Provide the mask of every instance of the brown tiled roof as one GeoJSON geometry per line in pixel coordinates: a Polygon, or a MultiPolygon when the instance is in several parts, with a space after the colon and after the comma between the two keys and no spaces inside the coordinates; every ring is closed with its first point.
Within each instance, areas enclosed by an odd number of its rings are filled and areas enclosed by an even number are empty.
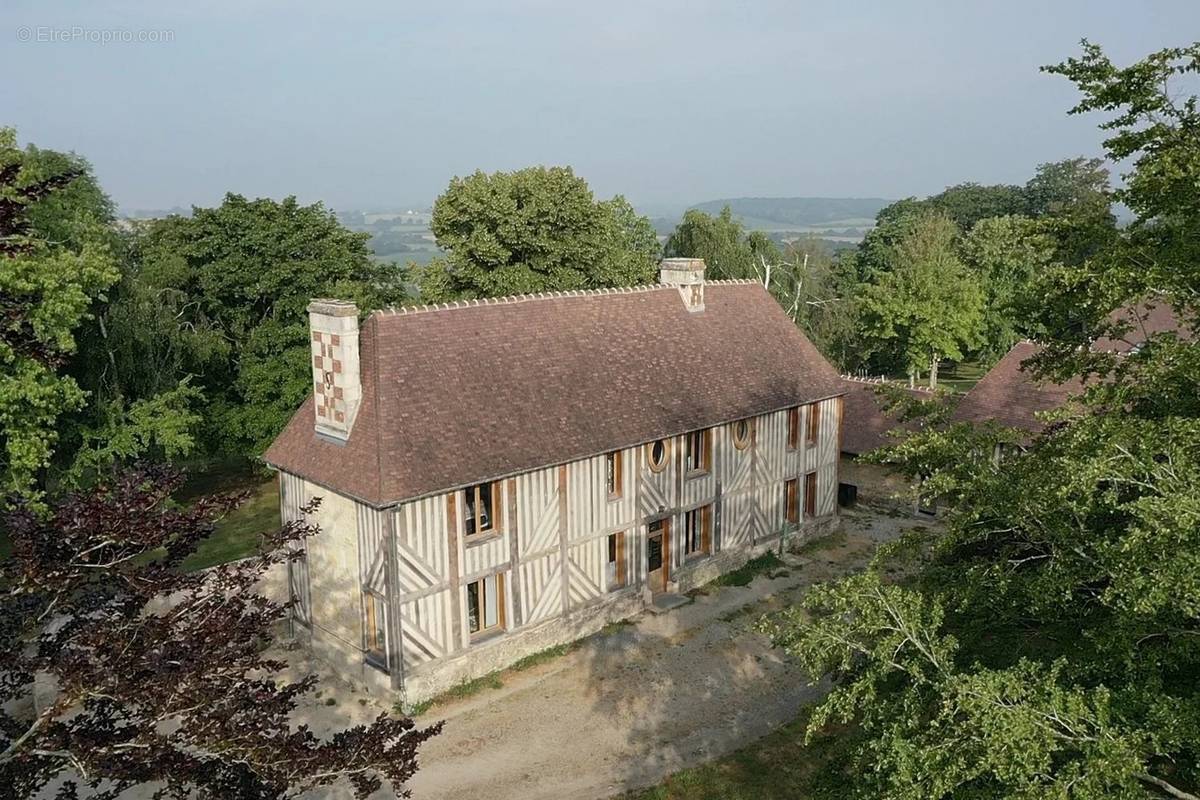
{"type": "Polygon", "coordinates": [[[1129,329],[1118,338],[1103,337],[1095,341],[1092,346],[1094,350],[1101,352],[1128,353],[1143,343],[1153,334],[1175,331],[1184,336],[1189,335],[1170,305],[1160,300],[1151,299],[1131,307],[1119,309],[1108,316],[1111,321],[1124,323],[1129,329]]]}
{"type": "MultiPolygon", "coordinates": [[[[1082,390],[1083,384],[1078,378],[1062,383],[1039,381],[1022,368],[1022,364],[1039,352],[1038,344],[1023,341],[1014,346],[960,401],[951,419],[955,421],[983,422],[994,420],[1003,425],[1037,433],[1045,427],[1035,413],[1060,408],[1069,398],[1082,390]]],[[[1096,352],[1127,354],[1153,334],[1174,331],[1186,337],[1191,335],[1167,303],[1155,299],[1149,299],[1136,305],[1115,310],[1109,316],[1110,322],[1124,322],[1130,329],[1118,338],[1101,337],[1091,344],[1096,352]]]]}
{"type": "MultiPolygon", "coordinates": [[[[842,452],[854,455],[863,454],[894,442],[886,433],[902,425],[896,419],[885,414],[882,400],[875,391],[879,383],[851,378],[842,378],[845,391],[843,413],[842,452]]],[[[901,387],[915,397],[930,399],[936,396],[931,391],[901,387]]]]}
{"type": "Polygon", "coordinates": [[[374,313],[364,325],[361,340],[363,401],[348,442],[340,444],[315,436],[311,396],[264,455],[267,463],[377,506],[384,505],[547,466],[836,395],[845,391],[839,376],[760,285],[748,282],[711,282],[705,287],[705,311],[689,313],[675,287],[661,287],[521,298],[444,308],[374,313]]]}
{"type": "Polygon", "coordinates": [[[1077,380],[1062,384],[1038,381],[1021,366],[1039,351],[1038,345],[1025,341],[1017,344],[970,390],[961,399],[952,415],[952,421],[981,423],[993,420],[1005,426],[1023,429],[1036,434],[1045,426],[1034,414],[1062,406],[1071,395],[1080,392],[1082,384],[1077,380]]]}

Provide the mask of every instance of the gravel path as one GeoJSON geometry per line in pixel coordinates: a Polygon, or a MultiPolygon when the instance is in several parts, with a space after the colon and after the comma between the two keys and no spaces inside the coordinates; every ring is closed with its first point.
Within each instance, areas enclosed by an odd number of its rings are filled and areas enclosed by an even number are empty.
{"type": "MultiPolygon", "coordinates": [[[[830,546],[788,558],[786,576],[756,578],[749,586],[716,588],[691,604],[660,616],[644,614],[613,632],[596,636],[568,655],[526,671],[504,675],[504,687],[431,710],[417,722],[445,719],[445,730],[422,748],[420,769],[410,788],[417,800],[472,797],[529,800],[568,798],[605,798],[661,781],[667,774],[726,753],[764,735],[796,716],[799,707],[820,697],[824,687],[812,684],[751,628],[761,614],[791,602],[812,584],[863,566],[878,543],[922,522],[862,511],[844,515],[843,534],[832,537],[830,546]]],[[[379,713],[373,702],[334,690],[337,706],[315,706],[308,711],[313,728],[379,713]]]]}

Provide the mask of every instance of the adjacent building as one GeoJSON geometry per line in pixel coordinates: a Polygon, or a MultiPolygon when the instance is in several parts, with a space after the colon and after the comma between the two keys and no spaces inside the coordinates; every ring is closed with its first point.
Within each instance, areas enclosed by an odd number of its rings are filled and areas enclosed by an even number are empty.
{"type": "MultiPolygon", "coordinates": [[[[1022,341],[1013,346],[958,403],[951,417],[952,421],[979,424],[992,422],[1024,432],[1024,445],[1045,428],[1042,413],[1062,407],[1085,388],[1081,379],[1058,382],[1038,379],[1025,365],[1041,350],[1034,342],[1022,341]]],[[[1119,309],[1110,315],[1110,321],[1122,323],[1127,329],[1119,338],[1100,337],[1091,344],[1093,351],[1123,355],[1137,351],[1154,335],[1171,332],[1181,335],[1189,335],[1170,306],[1162,301],[1151,299],[1133,306],[1119,309]]]]}
{"type": "Polygon", "coordinates": [[[835,522],[844,382],[758,283],[705,280],[703,260],[667,259],[655,286],[533,295],[373,312],[360,326],[358,309],[346,302],[318,299],[310,305],[313,393],[264,456],[280,475],[283,517],[294,520],[315,497],[321,500],[314,517],[321,528],[289,573],[296,629],[318,655],[348,676],[417,700],[642,610],[658,596],[690,590],[764,550],[835,522]]]}
{"type": "MultiPolygon", "coordinates": [[[[860,457],[876,450],[897,443],[892,431],[910,428],[886,412],[884,400],[876,390],[885,380],[843,376],[843,396],[845,424],[841,442],[840,482],[850,489],[856,502],[890,505],[900,504],[912,507],[912,494],[910,482],[897,470],[886,465],[869,463],[860,457]]],[[[915,398],[930,400],[940,398],[934,390],[889,383],[915,398]]],[[[926,510],[918,505],[916,511],[926,510]]]]}

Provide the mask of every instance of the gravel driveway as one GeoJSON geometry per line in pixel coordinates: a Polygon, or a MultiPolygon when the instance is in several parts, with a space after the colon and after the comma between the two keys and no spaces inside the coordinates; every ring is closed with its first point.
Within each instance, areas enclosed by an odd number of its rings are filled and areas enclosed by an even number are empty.
{"type": "MultiPolygon", "coordinates": [[[[766,734],[796,716],[799,707],[820,697],[821,691],[751,628],[762,613],[789,603],[813,583],[862,567],[877,544],[922,521],[861,511],[844,515],[843,534],[832,537],[829,546],[788,557],[787,575],[770,578],[761,575],[746,587],[716,587],[693,603],[658,617],[645,613],[628,625],[595,637],[567,655],[529,670],[504,676],[504,686],[455,703],[437,706],[417,722],[445,720],[445,730],[422,748],[420,769],[410,788],[417,800],[474,797],[521,800],[608,797],[658,782],[674,771],[724,754],[766,734]]],[[[333,689],[337,706],[315,706],[308,711],[313,728],[379,713],[371,701],[333,689]]]]}

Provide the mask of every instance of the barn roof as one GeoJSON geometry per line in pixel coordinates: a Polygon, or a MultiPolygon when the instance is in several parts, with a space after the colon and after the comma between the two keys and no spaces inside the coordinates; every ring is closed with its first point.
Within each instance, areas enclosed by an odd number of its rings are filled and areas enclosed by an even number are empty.
{"type": "Polygon", "coordinates": [[[341,444],[315,434],[313,400],[310,396],[264,455],[269,464],[378,507],[601,453],[842,394],[841,378],[761,286],[753,282],[707,282],[703,312],[688,312],[676,288],[667,286],[544,295],[373,313],[362,326],[360,349],[363,400],[348,440],[341,444]]]}
{"type": "MultiPolygon", "coordinates": [[[[1040,351],[1039,345],[1026,341],[1017,344],[961,399],[952,416],[952,420],[979,423],[993,420],[1003,425],[1039,434],[1045,425],[1036,415],[1062,406],[1073,396],[1082,390],[1083,384],[1078,378],[1062,383],[1038,380],[1021,366],[1040,351]]],[[[1129,329],[1116,338],[1102,337],[1093,342],[1092,350],[1127,355],[1154,334],[1175,331],[1184,336],[1190,335],[1168,304],[1160,300],[1149,299],[1140,303],[1113,311],[1109,316],[1110,322],[1123,324],[1129,329]]]]}
{"type": "Polygon", "coordinates": [[[1059,408],[1074,394],[1080,391],[1082,384],[1076,379],[1063,384],[1036,380],[1032,374],[1022,368],[1022,364],[1040,351],[1039,345],[1026,341],[1017,344],[973,387],[960,399],[951,417],[952,421],[980,423],[995,421],[1002,425],[1037,433],[1043,429],[1044,423],[1036,417],[1037,413],[1059,408]]]}
{"type": "MultiPolygon", "coordinates": [[[[845,389],[843,415],[844,424],[841,449],[845,454],[858,455],[895,443],[888,432],[905,425],[884,412],[884,403],[877,393],[875,388],[881,384],[875,381],[844,377],[843,384],[845,389]]],[[[924,399],[932,399],[938,397],[931,390],[901,386],[910,395],[924,399]]]]}

